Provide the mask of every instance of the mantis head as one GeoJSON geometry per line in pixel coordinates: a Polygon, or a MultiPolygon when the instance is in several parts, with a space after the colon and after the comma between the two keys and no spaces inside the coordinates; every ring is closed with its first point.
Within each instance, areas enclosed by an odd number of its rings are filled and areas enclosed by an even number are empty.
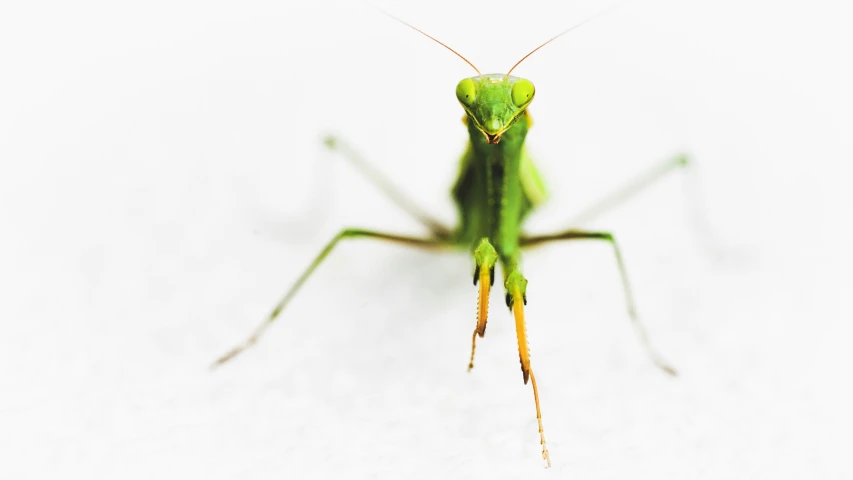
{"type": "Polygon", "coordinates": [[[610,10],[605,10],[565,30],[533,49],[523,57],[505,74],[491,74],[483,75],[475,65],[452,48],[418,28],[380,9],[382,13],[420,33],[444,47],[466,62],[477,72],[478,76],[464,79],[457,84],[456,95],[468,117],[485,136],[489,144],[497,144],[501,136],[526,110],[533,98],[535,91],[533,84],[528,80],[510,75],[517,66],[535,52],[551,42],[610,10]]]}
{"type": "Polygon", "coordinates": [[[497,144],[501,136],[524,112],[533,99],[535,91],[533,84],[529,80],[502,74],[489,74],[476,77],[466,78],[459,82],[456,88],[456,96],[469,118],[484,135],[490,144],[497,144]]]}

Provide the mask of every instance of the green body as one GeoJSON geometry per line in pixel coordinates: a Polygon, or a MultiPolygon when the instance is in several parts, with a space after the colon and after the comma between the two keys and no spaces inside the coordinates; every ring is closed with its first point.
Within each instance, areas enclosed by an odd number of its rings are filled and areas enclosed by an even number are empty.
{"type": "Polygon", "coordinates": [[[500,74],[492,74],[463,80],[457,90],[457,96],[466,112],[465,122],[469,133],[469,143],[462,157],[459,176],[451,192],[458,208],[460,221],[453,240],[471,246],[478,267],[493,267],[495,261],[481,260],[477,249],[489,249],[484,242],[493,247],[504,268],[505,278],[517,268],[520,251],[521,225],[526,215],[546,197],[541,179],[525,149],[524,143],[531,121],[526,109],[533,97],[533,87],[529,81],[500,74]],[[526,96],[517,99],[519,90],[525,90],[526,96]]]}
{"type": "MultiPolygon", "coordinates": [[[[472,351],[468,369],[472,369],[476,339],[484,335],[487,321],[489,292],[494,280],[495,265],[500,261],[503,271],[506,302],[515,320],[519,357],[524,383],[532,382],[543,458],[550,464],[543,431],[536,381],[530,363],[524,315],[527,281],[519,270],[520,249],[555,241],[576,240],[596,240],[608,242],[612,247],[623,285],[629,317],[652,360],[665,372],[674,375],[675,371],[653,349],[637,316],[621,254],[611,233],[570,229],[544,235],[524,236],[521,229],[524,219],[546,196],[544,185],[524,145],[531,122],[527,109],[535,93],[531,81],[506,74],[491,74],[463,79],[457,86],[456,96],[466,113],[465,120],[470,139],[461,161],[459,176],[451,191],[459,213],[459,224],[455,230],[451,230],[421,210],[353,151],[333,136],[325,139],[327,147],[337,149],[391,199],[430,230],[429,237],[416,237],[356,228],[343,229],[331,239],[285,293],[269,315],[247,339],[216,360],[214,366],[223,364],[253,345],[280,314],[315,270],[342,240],[360,238],[382,240],[422,248],[442,248],[454,245],[470,246],[475,263],[474,284],[479,284],[477,324],[472,336],[472,351]]],[[[686,157],[677,157],[636,185],[630,185],[614,198],[605,199],[604,207],[619,201],[666,172],[686,164],[686,157]]]]}
{"type": "Polygon", "coordinates": [[[498,144],[490,144],[472,122],[468,122],[470,141],[461,160],[460,173],[452,191],[453,198],[458,207],[460,223],[456,232],[456,240],[461,243],[475,243],[483,237],[489,238],[495,245],[502,258],[514,256],[518,250],[521,224],[527,213],[544,198],[544,190],[531,160],[527,155],[523,143],[528,130],[528,122],[524,120],[515,123],[504,135],[498,144]],[[522,182],[523,177],[529,177],[534,181],[522,182]]]}

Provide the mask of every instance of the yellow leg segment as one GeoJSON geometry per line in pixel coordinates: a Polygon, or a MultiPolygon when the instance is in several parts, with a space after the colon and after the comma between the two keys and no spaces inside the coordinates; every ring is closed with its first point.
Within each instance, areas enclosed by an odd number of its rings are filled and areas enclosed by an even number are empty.
{"type": "Polygon", "coordinates": [[[480,269],[479,273],[475,278],[475,283],[479,284],[478,302],[477,309],[477,323],[474,331],[472,335],[472,345],[471,354],[468,367],[468,371],[472,370],[476,344],[476,340],[477,336],[484,337],[488,316],[489,296],[493,273],[493,267],[491,270],[487,269],[480,269]]]}
{"type": "Polygon", "coordinates": [[[496,251],[486,238],[482,238],[474,253],[476,266],[474,274],[474,284],[479,285],[477,315],[477,323],[474,331],[472,335],[472,346],[468,368],[469,373],[473,367],[473,363],[477,336],[482,338],[485,333],[488,315],[489,297],[490,289],[494,281],[494,271],[498,256],[496,251]]]}
{"type": "Polygon", "coordinates": [[[532,384],[541,446],[543,459],[547,462],[547,467],[551,466],[549,454],[546,445],[536,379],[530,364],[530,356],[524,314],[524,305],[526,305],[526,289],[527,281],[518,270],[514,270],[506,278],[507,296],[507,303],[513,313],[516,329],[520,363],[525,385],[530,380],[532,384]]]}

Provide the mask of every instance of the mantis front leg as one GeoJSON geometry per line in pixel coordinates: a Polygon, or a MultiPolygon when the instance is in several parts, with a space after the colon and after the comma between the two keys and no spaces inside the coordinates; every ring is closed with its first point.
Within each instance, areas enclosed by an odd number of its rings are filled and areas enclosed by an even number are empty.
{"type": "Polygon", "coordinates": [[[524,307],[527,303],[526,288],[528,282],[517,267],[514,262],[509,265],[504,264],[506,296],[506,303],[514,317],[517,336],[519,356],[524,383],[531,382],[534,396],[537,420],[543,459],[547,462],[547,467],[551,466],[550,459],[545,440],[537,385],[535,377],[530,361],[530,354],[524,314],[524,307]]]}
{"type": "MultiPolygon", "coordinates": [[[[515,261],[504,261],[502,264],[505,277],[506,303],[513,315],[515,322],[518,344],[519,357],[524,383],[532,383],[543,460],[547,461],[547,466],[551,467],[550,458],[545,441],[537,383],[530,362],[530,358],[524,314],[524,306],[527,302],[526,295],[527,281],[518,269],[515,261]]],[[[472,337],[472,347],[468,370],[472,369],[477,336],[484,337],[488,312],[488,304],[490,289],[494,281],[494,269],[499,257],[497,251],[487,238],[482,238],[474,251],[475,265],[474,284],[479,286],[477,316],[477,322],[472,337]]]]}
{"type": "Polygon", "coordinates": [[[487,322],[490,290],[494,282],[495,272],[495,265],[498,259],[498,254],[487,238],[483,238],[474,252],[475,262],[475,269],[473,281],[475,286],[479,284],[477,311],[477,322],[472,337],[472,343],[471,354],[468,369],[469,373],[473,367],[473,363],[477,336],[484,337],[487,322]]]}

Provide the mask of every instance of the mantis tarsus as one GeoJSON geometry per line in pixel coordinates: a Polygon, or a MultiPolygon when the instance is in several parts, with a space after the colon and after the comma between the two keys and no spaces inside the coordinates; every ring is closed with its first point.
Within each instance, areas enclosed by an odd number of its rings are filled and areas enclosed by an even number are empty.
{"type": "MultiPolygon", "coordinates": [[[[415,237],[354,228],[344,229],[331,239],[284,295],[269,315],[246,340],[218,359],[214,367],[227,362],[255,343],[293,298],[300,288],[340,241],[345,239],[366,238],[389,241],[421,248],[437,249],[455,247],[470,249],[474,260],[473,284],[478,287],[477,319],[472,335],[471,356],[467,369],[472,370],[477,337],[484,337],[488,317],[489,297],[495,278],[495,266],[500,264],[503,275],[506,304],[514,316],[523,381],[532,384],[543,459],[551,466],[545,439],[536,379],[531,365],[524,316],[527,282],[520,268],[521,249],[561,240],[596,240],[608,243],[613,252],[621,278],[629,317],[641,343],[656,366],[672,376],[677,373],[654,349],[637,314],[621,252],[613,235],[609,232],[569,229],[551,234],[530,236],[523,233],[521,227],[527,215],[546,198],[544,185],[524,145],[525,137],[532,123],[527,109],[534,97],[535,89],[529,80],[511,76],[512,71],[525,59],[540,48],[586,22],[571,27],[537,47],[520,60],[505,74],[483,74],[470,62],[450,47],[406,22],[389,15],[453,52],[477,71],[477,76],[461,80],[456,87],[456,97],[465,112],[463,120],[469,134],[469,143],[461,159],[460,172],[451,192],[460,216],[457,228],[449,228],[420,209],[345,143],[334,137],[326,138],[326,146],[339,151],[392,200],[428,229],[429,236],[415,237]]],[[[673,170],[687,164],[686,156],[679,156],[663,163],[586,211],[585,216],[592,216],[633,194],[673,170]]]]}

